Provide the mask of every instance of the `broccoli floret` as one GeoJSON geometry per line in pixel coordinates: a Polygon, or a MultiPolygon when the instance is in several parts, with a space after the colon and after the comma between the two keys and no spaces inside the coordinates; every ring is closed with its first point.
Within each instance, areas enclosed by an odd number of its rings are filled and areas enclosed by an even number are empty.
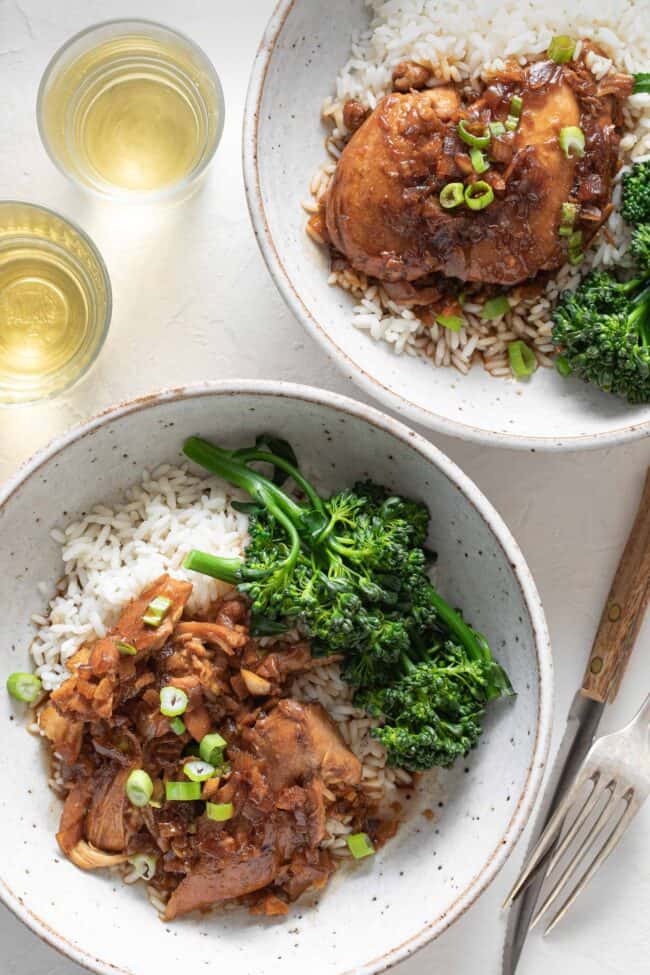
{"type": "Polygon", "coordinates": [[[192,437],[183,447],[188,458],[250,493],[255,505],[248,507],[250,540],[243,559],[226,559],[195,551],[189,554],[184,566],[235,584],[250,598],[252,631],[263,635],[296,626],[310,638],[314,654],[341,653],[344,677],[357,688],[357,699],[385,719],[377,734],[387,747],[390,763],[413,769],[449,764],[476,742],[486,702],[510,691],[510,684],[484,641],[438,593],[427,576],[428,555],[424,549],[429,520],[428,508],[418,502],[396,496],[368,481],[323,500],[295,466],[291,447],[271,438],[259,438],[255,448],[228,451],[192,437]],[[249,465],[263,461],[291,477],[306,501],[300,504],[282,490],[279,477],[269,480],[249,465]],[[260,448],[272,442],[274,453],[260,448]]]}
{"type": "Polygon", "coordinates": [[[634,404],[650,403],[650,275],[620,284],[613,275],[603,271],[588,276],[575,292],[564,292],[553,314],[553,341],[561,350],[565,370],[634,404]]]}
{"type": "Polygon", "coordinates": [[[630,251],[640,271],[647,272],[650,276],[650,222],[640,225],[636,227],[631,239],[630,251]]]}
{"type": "Polygon", "coordinates": [[[632,225],[638,225],[644,223],[650,223],[650,159],[636,164],[623,176],[623,188],[621,212],[624,219],[632,225]]]}
{"type": "Polygon", "coordinates": [[[502,694],[512,693],[508,678],[484,646],[482,656],[472,660],[463,646],[449,640],[435,645],[416,661],[406,654],[401,659],[400,673],[389,686],[378,689],[358,692],[354,700],[372,715],[382,718],[382,725],[373,729],[372,735],[386,746],[388,764],[415,771],[437,766],[448,767],[477,744],[482,731],[481,722],[487,703],[502,694]]]}

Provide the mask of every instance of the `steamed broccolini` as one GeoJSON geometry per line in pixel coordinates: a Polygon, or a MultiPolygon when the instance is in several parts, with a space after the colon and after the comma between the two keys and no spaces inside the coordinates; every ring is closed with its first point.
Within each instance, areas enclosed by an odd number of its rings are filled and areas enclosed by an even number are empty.
{"type": "Polygon", "coordinates": [[[262,437],[254,448],[230,452],[195,437],[184,443],[186,456],[249,493],[254,502],[247,506],[250,539],[244,559],[224,559],[196,551],[189,554],[185,566],[233,583],[251,599],[251,629],[261,635],[297,626],[310,637],[314,654],[342,653],[344,675],[357,689],[357,698],[384,715],[385,724],[377,736],[385,740],[391,762],[413,769],[448,763],[477,743],[484,706],[491,699],[511,692],[509,681],[485,642],[435,590],[426,574],[429,557],[424,548],[430,515],[423,504],[390,494],[385,488],[368,481],[323,500],[299,471],[291,448],[281,442],[262,437]],[[412,700],[408,722],[396,724],[394,700],[412,700]],[[299,502],[282,490],[282,480],[290,476],[306,500],[299,502]],[[441,645],[459,666],[452,670],[439,664],[441,645]],[[271,480],[250,465],[259,462],[269,463],[275,472],[271,480]]]}
{"type": "Polygon", "coordinates": [[[575,291],[562,294],[553,314],[553,340],[562,352],[557,365],[563,375],[573,374],[634,404],[650,402],[650,161],[635,164],[623,179],[622,215],[634,227],[630,249],[637,270],[633,280],[623,281],[612,271],[597,270],[588,275],[575,291]]]}

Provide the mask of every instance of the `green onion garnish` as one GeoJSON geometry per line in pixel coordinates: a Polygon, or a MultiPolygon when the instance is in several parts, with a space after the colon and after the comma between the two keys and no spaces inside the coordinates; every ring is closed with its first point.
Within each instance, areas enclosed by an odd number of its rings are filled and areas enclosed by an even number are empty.
{"type": "Polygon", "coordinates": [[[460,182],[453,182],[445,185],[440,192],[439,197],[440,205],[446,209],[451,209],[463,203],[464,199],[464,185],[460,182]]]}
{"type": "Polygon", "coordinates": [[[188,696],[184,690],[172,686],[168,686],[161,689],[160,694],[160,712],[167,717],[176,717],[181,715],[186,711],[189,701],[188,696]]]}
{"type": "Polygon", "coordinates": [[[169,781],[165,783],[165,793],[167,801],[190,801],[199,800],[201,796],[201,786],[200,782],[185,782],[169,781]]]}
{"type": "Polygon", "coordinates": [[[650,73],[646,72],[634,74],[634,85],[633,94],[650,93],[650,73]]]}
{"type": "Polygon", "coordinates": [[[582,262],[584,255],[582,251],[583,236],[582,231],[578,230],[571,233],[568,240],[568,253],[569,261],[572,265],[576,265],[582,262]]]}
{"type": "Polygon", "coordinates": [[[129,656],[133,656],[137,654],[137,650],[136,647],[129,643],[124,641],[119,640],[115,642],[118,650],[121,655],[129,656]]]}
{"type": "Polygon", "coordinates": [[[572,60],[575,50],[576,45],[572,38],[565,35],[560,35],[553,38],[547,52],[550,59],[558,64],[566,63],[572,60]]]}
{"type": "Polygon", "coordinates": [[[511,100],[508,114],[516,118],[520,118],[523,106],[523,98],[519,95],[514,95],[511,100]]]}
{"type": "Polygon", "coordinates": [[[223,737],[217,733],[213,733],[205,736],[201,741],[199,747],[199,753],[202,760],[216,767],[222,764],[223,756],[223,750],[227,747],[227,743],[223,737]]]}
{"type": "Polygon", "coordinates": [[[346,841],[350,852],[355,859],[360,859],[374,854],[375,850],[374,845],[366,833],[359,833],[346,835],[346,841]]]}
{"type": "Polygon", "coordinates": [[[505,123],[505,127],[507,131],[514,131],[518,128],[519,122],[519,118],[512,115],[508,115],[505,123]]]}
{"type": "Polygon", "coordinates": [[[581,128],[577,126],[570,126],[560,129],[559,142],[564,153],[567,158],[583,157],[585,154],[585,135],[581,128]]]}
{"type": "Polygon", "coordinates": [[[42,688],[42,683],[39,677],[33,674],[20,672],[15,672],[8,677],[6,684],[7,690],[13,698],[24,703],[33,703],[41,696],[42,688]]]}
{"type": "Polygon", "coordinates": [[[139,769],[135,769],[130,774],[127,780],[125,789],[127,797],[132,805],[140,808],[148,805],[153,793],[153,783],[151,778],[146,771],[139,769]]]}
{"type": "Polygon", "coordinates": [[[234,807],[232,803],[214,804],[216,803],[206,802],[206,814],[209,819],[219,822],[223,822],[232,818],[234,814],[234,807]]]}
{"type": "Polygon", "coordinates": [[[451,315],[440,315],[436,317],[436,323],[448,329],[453,332],[459,332],[465,323],[463,318],[461,316],[451,315]]]}
{"type": "Polygon", "coordinates": [[[148,625],[154,627],[159,627],[173,602],[169,598],[162,596],[156,596],[149,604],[142,618],[143,622],[148,625]]]}
{"type": "Polygon", "coordinates": [[[128,858],[128,862],[132,865],[133,871],[129,878],[129,882],[134,882],[142,878],[146,882],[150,881],[155,875],[157,866],[157,858],[152,855],[139,853],[128,858]]]}
{"type": "Polygon", "coordinates": [[[495,137],[502,135],[506,132],[506,128],[503,122],[499,121],[495,121],[489,123],[488,127],[490,131],[492,136],[495,137]]]}
{"type": "Polygon", "coordinates": [[[565,356],[561,355],[556,358],[555,365],[557,371],[561,376],[566,377],[572,373],[572,369],[568,361],[565,356]]]}
{"type": "Polygon", "coordinates": [[[537,364],[534,352],[530,348],[526,343],[521,340],[517,340],[508,344],[508,353],[511,369],[514,375],[518,378],[524,378],[529,376],[535,371],[537,364]]]}
{"type": "Polygon", "coordinates": [[[503,295],[489,299],[485,303],[481,311],[481,318],[485,320],[497,320],[510,311],[510,304],[507,298],[503,295]]]}
{"type": "Polygon", "coordinates": [[[215,768],[212,764],[202,761],[197,760],[186,763],[183,767],[183,772],[190,781],[199,783],[204,782],[211,778],[215,775],[215,768]]]}
{"type": "Polygon", "coordinates": [[[569,236],[573,233],[573,229],[579,210],[579,205],[574,203],[566,202],[562,204],[559,232],[560,236],[569,236]]]}
{"type": "Polygon", "coordinates": [[[485,181],[480,180],[467,186],[464,195],[466,205],[471,209],[477,211],[481,210],[488,206],[494,199],[494,192],[492,187],[485,181]]]}
{"type": "Polygon", "coordinates": [[[483,151],[474,147],[471,147],[469,152],[472,165],[475,172],[480,175],[486,171],[491,167],[483,151]]]}
{"type": "Polygon", "coordinates": [[[470,146],[481,149],[487,148],[491,140],[491,135],[488,129],[481,135],[475,135],[468,129],[466,120],[462,120],[457,124],[457,129],[459,136],[463,142],[470,146]]]}
{"type": "Polygon", "coordinates": [[[174,717],[170,722],[170,728],[176,735],[180,736],[185,733],[186,727],[184,723],[180,717],[174,717]]]}

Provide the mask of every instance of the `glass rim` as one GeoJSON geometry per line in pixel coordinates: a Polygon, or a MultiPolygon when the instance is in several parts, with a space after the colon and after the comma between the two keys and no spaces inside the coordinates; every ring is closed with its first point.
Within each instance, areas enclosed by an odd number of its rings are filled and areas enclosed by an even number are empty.
{"type": "Polygon", "coordinates": [[[36,213],[44,213],[54,217],[70,227],[81,239],[88,248],[97,263],[105,290],[106,306],[103,317],[98,329],[97,339],[92,354],[82,370],[62,386],[44,394],[14,401],[4,401],[0,393],[0,409],[27,406],[46,401],[64,393],[83,378],[95,363],[105,343],[112,319],[113,301],[111,280],[106,263],[97,245],[85,230],[74,220],[47,206],[18,199],[0,199],[0,214],[5,207],[12,206],[21,207],[36,213]]]}
{"type": "Polygon", "coordinates": [[[182,31],[161,22],[144,18],[113,18],[89,25],[71,36],[55,50],[44,69],[38,88],[36,102],[36,119],[40,140],[50,160],[62,175],[73,184],[98,199],[145,204],[173,200],[200,177],[213,159],[222,137],[225,121],[225,99],[220,77],[211,59],[199,44],[182,31]],[[204,61],[215,89],[218,108],[213,143],[209,150],[184,178],[159,190],[128,190],[117,188],[110,192],[104,192],[86,183],[63,165],[53,150],[43,125],[43,108],[46,88],[62,58],[73,45],[87,36],[106,28],[117,27],[124,28],[128,25],[155,28],[179,39],[204,61]]]}

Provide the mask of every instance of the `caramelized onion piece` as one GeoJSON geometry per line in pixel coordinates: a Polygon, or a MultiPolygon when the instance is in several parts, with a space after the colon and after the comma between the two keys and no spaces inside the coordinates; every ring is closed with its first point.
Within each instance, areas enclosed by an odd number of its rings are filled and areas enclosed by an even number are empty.
{"type": "Polygon", "coordinates": [[[122,863],[128,861],[128,854],[122,854],[108,853],[94,847],[85,840],[80,840],[69,853],[69,859],[82,870],[92,870],[114,866],[122,863]]]}

